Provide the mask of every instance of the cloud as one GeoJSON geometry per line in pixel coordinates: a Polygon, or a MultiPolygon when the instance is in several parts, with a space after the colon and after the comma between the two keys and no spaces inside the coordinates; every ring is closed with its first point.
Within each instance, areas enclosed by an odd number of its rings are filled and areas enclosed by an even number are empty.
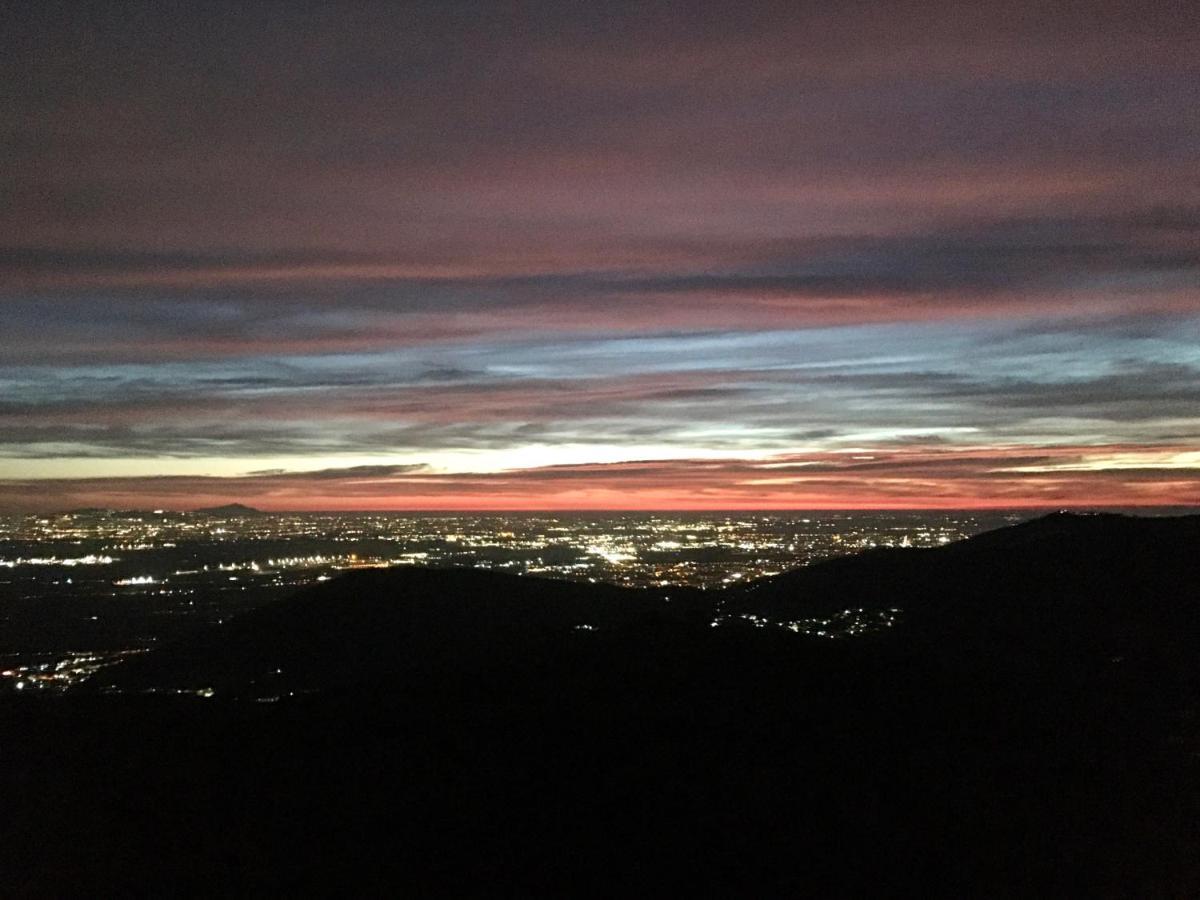
{"type": "MultiPolygon", "coordinates": [[[[1200,132],[1196,17],[1184,3],[929,5],[902,11],[880,4],[605,5],[358,4],[265,11],[253,5],[117,11],[109,4],[44,2],[17,15],[0,10],[0,170],[16,173],[0,190],[0,476],[139,463],[160,472],[187,460],[223,459],[222,471],[325,469],[330,461],[476,460],[480,469],[504,468],[518,455],[611,458],[829,452],[854,446],[1176,446],[1200,435],[1200,187],[1193,176],[1200,132]]],[[[784,502],[767,487],[735,486],[700,463],[676,466],[674,483],[609,468],[604,479],[544,472],[528,502],[619,503],[625,477],[645,502],[784,502]]],[[[418,477],[427,495],[519,504],[522,481],[362,471],[359,479],[418,477]]],[[[1029,490],[1046,500],[1102,488],[1135,498],[1169,481],[1030,471],[1029,490]]],[[[943,501],[939,479],[908,458],[891,462],[899,481],[873,487],[880,502],[943,501]]],[[[858,496],[843,460],[807,459],[814,503],[858,496]]],[[[261,481],[275,504],[319,500],[339,476],[261,481]]],[[[981,471],[969,487],[983,497],[1023,496],[1019,484],[981,471]]]]}
{"type": "Polygon", "coordinates": [[[1008,506],[1156,506],[1200,502],[1200,463],[1191,447],[1165,446],[1151,451],[1137,445],[948,448],[932,444],[858,452],[792,454],[761,459],[677,459],[537,467],[493,473],[444,473],[417,466],[360,466],[304,472],[263,471],[233,478],[181,477],[0,481],[0,508],[29,508],[32,489],[41,493],[40,508],[90,505],[190,507],[236,499],[268,508],[310,509],[765,508],[811,509],[912,507],[965,508],[1008,506]]]}
{"type": "Polygon", "coordinates": [[[407,465],[366,465],[291,472],[275,469],[248,472],[246,478],[268,478],[274,481],[296,480],[305,482],[336,481],[349,481],[387,479],[398,476],[429,472],[431,468],[422,464],[409,464],[407,465]]]}
{"type": "MultiPolygon", "coordinates": [[[[13,339],[0,353],[0,362],[251,357],[272,354],[355,352],[466,341],[518,341],[536,335],[554,336],[621,332],[774,329],[892,321],[967,320],[988,317],[1200,313],[1200,207],[1138,211],[1122,216],[1047,217],[947,223],[920,232],[747,242],[735,235],[692,248],[690,256],[648,272],[633,266],[597,272],[532,271],[517,276],[405,277],[375,265],[304,265],[285,270],[254,265],[197,273],[188,258],[160,270],[173,256],[99,251],[71,255],[48,248],[8,253],[18,261],[33,256],[47,266],[43,285],[34,276],[0,281],[0,298],[13,339]],[[90,271],[81,282],[59,283],[80,264],[106,271],[107,287],[90,271]]],[[[283,257],[303,259],[303,251],[280,251],[283,257]]]]}
{"type": "Polygon", "coordinates": [[[252,470],[254,457],[458,452],[468,450],[510,455],[524,447],[587,444],[658,448],[779,451],[808,446],[835,447],[858,441],[964,440],[964,436],[1036,442],[1088,435],[1094,441],[1181,439],[1200,430],[1200,357],[1187,339],[1170,344],[1166,334],[1184,334],[1177,326],[1161,333],[1095,333],[1085,327],[1055,335],[998,325],[980,334],[947,326],[940,332],[913,326],[736,335],[672,336],[494,347],[467,345],[440,363],[401,353],[222,364],[108,366],[62,370],[39,367],[0,368],[0,382],[13,399],[0,402],[0,458],[194,458],[221,455],[252,470]],[[1059,348],[1066,338],[1076,350],[1069,358],[1059,348]],[[904,344],[904,356],[877,352],[904,344]]]}

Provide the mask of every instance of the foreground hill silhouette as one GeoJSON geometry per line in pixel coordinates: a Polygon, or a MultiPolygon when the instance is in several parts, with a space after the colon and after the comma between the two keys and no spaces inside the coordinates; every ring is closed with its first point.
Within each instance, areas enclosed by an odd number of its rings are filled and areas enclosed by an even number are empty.
{"type": "Polygon", "coordinates": [[[1057,513],[935,549],[917,550],[881,550],[839,559],[754,583],[728,609],[755,612],[781,619],[847,607],[898,607],[904,610],[903,637],[910,647],[944,656],[968,657],[1001,670],[1060,665],[1066,660],[1107,663],[1116,656],[1125,661],[1184,661],[1197,650],[1194,640],[1200,632],[1200,606],[1195,589],[1200,575],[1200,516],[1141,518],[1119,515],[1057,513]]]}
{"type": "Polygon", "coordinates": [[[1200,516],[1163,519],[1058,514],[933,550],[883,550],[815,565],[731,591],[639,591],[471,571],[402,569],[353,572],[106,672],[90,696],[7,704],[0,713],[6,797],[12,797],[3,836],[16,892],[55,893],[84,885],[142,892],[201,893],[314,889],[504,894],[690,891],[783,894],[900,893],[906,888],[937,895],[1194,895],[1200,888],[1196,852],[1200,814],[1197,641],[1200,516]],[[853,637],[808,636],[776,626],[856,609],[899,610],[892,628],[853,637]],[[143,690],[213,691],[212,699],[143,690]]]}

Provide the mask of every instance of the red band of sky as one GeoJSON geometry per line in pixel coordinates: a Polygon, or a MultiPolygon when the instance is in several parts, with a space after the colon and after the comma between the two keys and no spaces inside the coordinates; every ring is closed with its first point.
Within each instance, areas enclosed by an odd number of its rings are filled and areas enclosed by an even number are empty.
{"type": "Polygon", "coordinates": [[[1186,2],[843,4],[330,4],[281,8],[237,3],[139,9],[83,0],[0,10],[0,108],[5,109],[0,212],[0,509],[203,505],[235,500],[273,509],[820,508],[1195,505],[1200,439],[1200,53],[1200,19],[1186,2]]]}

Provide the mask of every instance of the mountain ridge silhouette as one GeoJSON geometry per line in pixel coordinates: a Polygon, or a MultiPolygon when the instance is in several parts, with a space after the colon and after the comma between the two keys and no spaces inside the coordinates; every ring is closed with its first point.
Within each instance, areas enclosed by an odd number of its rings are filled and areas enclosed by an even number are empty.
{"type": "Polygon", "coordinates": [[[902,611],[892,641],[914,641],[929,651],[1040,651],[1053,658],[1087,639],[1109,644],[1085,648],[1100,660],[1134,652],[1118,640],[1121,628],[1153,629],[1141,638],[1175,648],[1179,627],[1198,629],[1197,612],[1186,586],[1200,578],[1200,558],[1186,551],[1200,539],[1200,516],[1146,519],[1117,515],[1059,513],[930,549],[880,549],[820,562],[739,587],[705,591],[680,587],[643,589],[514,575],[486,570],[402,568],[351,572],[106,671],[107,686],[129,690],[163,687],[185,689],[211,688],[245,694],[250,681],[283,668],[285,678],[268,678],[273,687],[307,691],[384,677],[422,666],[430,670],[502,668],[509,655],[544,651],[551,642],[603,639],[614,633],[631,641],[640,629],[671,627],[690,640],[716,620],[753,615],[776,623],[853,608],[902,611]]]}
{"type": "Polygon", "coordinates": [[[472,896],[697,894],[871,896],[1194,896],[1200,889],[1200,670],[1194,581],[1198,517],[1157,520],[1055,516],[930,550],[882,550],[823,562],[734,590],[628,589],[466,570],[355,571],[108,671],[122,693],[69,694],[55,701],[0,703],[0,788],[7,802],[0,833],[12,893],[44,896],[101,884],[113,891],[207,895],[305,891],[472,896]],[[893,627],[840,639],[796,633],[781,625],[859,603],[903,607],[893,627]]]}

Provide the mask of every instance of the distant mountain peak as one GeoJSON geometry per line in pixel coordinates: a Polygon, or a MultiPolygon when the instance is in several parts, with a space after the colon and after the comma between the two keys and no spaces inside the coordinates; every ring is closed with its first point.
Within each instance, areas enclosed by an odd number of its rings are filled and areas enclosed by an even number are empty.
{"type": "Polygon", "coordinates": [[[232,503],[214,507],[200,508],[193,511],[199,514],[232,516],[235,515],[247,516],[258,515],[264,515],[263,511],[240,503],[232,503]]]}

